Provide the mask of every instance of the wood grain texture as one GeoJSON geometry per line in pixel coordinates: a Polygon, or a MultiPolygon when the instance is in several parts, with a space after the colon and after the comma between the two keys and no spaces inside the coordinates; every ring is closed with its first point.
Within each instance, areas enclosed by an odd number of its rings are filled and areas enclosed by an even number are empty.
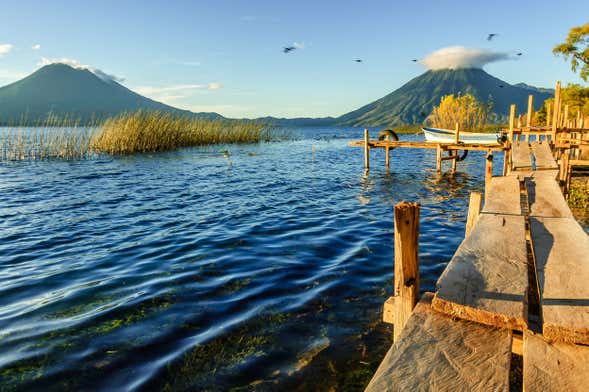
{"type": "Polygon", "coordinates": [[[589,347],[562,343],[549,343],[540,336],[525,331],[524,337],[523,390],[527,391],[558,392],[563,391],[572,392],[576,391],[580,392],[589,390],[589,347]]]}
{"type": "Polygon", "coordinates": [[[543,177],[554,179],[552,180],[557,180],[559,176],[559,169],[551,169],[549,170],[543,170],[537,171],[529,170],[513,171],[508,174],[508,176],[518,178],[521,182],[526,178],[530,177],[535,178],[545,178],[543,177]]]}
{"type": "Polygon", "coordinates": [[[532,169],[532,162],[529,149],[527,142],[515,141],[512,145],[512,154],[511,152],[512,166],[513,170],[532,169]]]}
{"type": "Polygon", "coordinates": [[[531,143],[531,147],[535,160],[535,165],[536,169],[557,169],[558,165],[553,156],[549,146],[547,142],[541,142],[535,141],[531,143]]]}
{"type": "Polygon", "coordinates": [[[532,242],[536,263],[541,306],[543,321],[543,333],[545,338],[552,341],[560,341],[589,344],[589,237],[573,218],[532,218],[530,220],[530,227],[532,242]]]}
{"type": "Polygon", "coordinates": [[[525,222],[523,216],[486,214],[482,213],[468,238],[463,241],[437,283],[438,290],[433,301],[434,309],[453,316],[489,325],[519,330],[525,329],[527,325],[527,294],[528,290],[527,257],[525,234],[525,222]]]}
{"type": "Polygon", "coordinates": [[[528,196],[528,200],[530,212],[530,216],[539,217],[573,217],[572,213],[568,206],[556,181],[547,177],[536,177],[534,178],[528,178],[525,180],[528,196]]]}
{"type": "Polygon", "coordinates": [[[430,305],[432,294],[427,292],[417,305],[399,339],[390,349],[366,389],[370,392],[401,391],[509,391],[509,373],[511,357],[511,332],[462,320],[456,320],[434,311],[430,305]]]}
{"type": "Polygon", "coordinates": [[[493,177],[490,184],[488,192],[486,196],[483,212],[488,213],[504,214],[521,215],[520,198],[520,184],[518,178],[511,176],[507,176],[505,177],[493,177]]]}

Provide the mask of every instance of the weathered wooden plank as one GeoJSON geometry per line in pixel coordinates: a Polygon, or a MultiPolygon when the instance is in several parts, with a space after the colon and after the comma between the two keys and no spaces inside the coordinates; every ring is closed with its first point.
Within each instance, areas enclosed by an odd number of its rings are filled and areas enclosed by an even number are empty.
{"type": "Polygon", "coordinates": [[[390,349],[366,389],[371,392],[396,391],[509,391],[509,373],[511,357],[511,332],[463,320],[456,320],[432,310],[430,305],[432,294],[427,292],[417,305],[401,334],[399,339],[390,349]]]}
{"type": "Polygon", "coordinates": [[[518,178],[511,176],[507,176],[505,177],[493,177],[490,184],[489,191],[485,198],[485,204],[483,209],[483,213],[509,214],[516,215],[521,215],[520,196],[520,184],[518,178]]]}
{"type": "Polygon", "coordinates": [[[589,344],[589,237],[573,218],[532,218],[530,220],[530,229],[537,270],[541,308],[543,320],[543,331],[544,337],[550,340],[589,344]]]}
{"type": "Polygon", "coordinates": [[[529,148],[527,142],[515,141],[512,145],[512,166],[513,170],[530,169],[532,168],[532,163],[529,148]]]}
{"type": "Polygon", "coordinates": [[[573,217],[572,213],[568,206],[556,181],[550,178],[534,177],[536,178],[527,178],[525,181],[528,194],[528,200],[530,212],[530,216],[541,217],[573,217]]]}
{"type": "Polygon", "coordinates": [[[479,218],[471,234],[461,244],[437,283],[438,290],[433,301],[433,309],[458,317],[489,325],[521,330],[527,327],[527,295],[528,287],[527,264],[527,253],[525,235],[525,222],[523,216],[483,214],[479,218]]]}
{"type": "Polygon", "coordinates": [[[536,169],[557,169],[558,165],[555,160],[553,156],[549,146],[547,142],[541,142],[535,141],[531,143],[531,147],[535,160],[535,165],[536,169]]]}
{"type": "MultiPolygon", "coordinates": [[[[394,148],[413,148],[436,149],[438,145],[442,146],[444,150],[482,150],[486,151],[490,150],[495,151],[501,151],[506,149],[502,144],[464,144],[442,143],[435,143],[422,141],[418,142],[408,141],[385,141],[387,140],[380,141],[372,139],[368,144],[370,148],[383,148],[387,147],[394,148]]],[[[348,146],[355,147],[364,147],[364,140],[352,141],[348,143],[348,146]]]]}
{"type": "Polygon", "coordinates": [[[589,372],[589,347],[562,343],[549,343],[540,336],[525,331],[524,335],[523,376],[523,391],[541,391],[545,392],[556,391],[579,392],[588,390],[589,372]]]}

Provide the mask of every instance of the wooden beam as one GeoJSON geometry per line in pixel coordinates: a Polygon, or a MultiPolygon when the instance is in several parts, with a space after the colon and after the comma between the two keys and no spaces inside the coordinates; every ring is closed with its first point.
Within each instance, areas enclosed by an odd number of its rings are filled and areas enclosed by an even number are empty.
{"type": "Polygon", "coordinates": [[[416,304],[419,296],[418,242],[420,207],[419,203],[401,202],[394,206],[394,274],[395,302],[395,315],[394,340],[397,339],[410,316],[416,304]]]}
{"type": "Polygon", "coordinates": [[[509,123],[509,127],[508,140],[510,145],[513,141],[513,133],[515,121],[516,109],[516,105],[511,103],[510,108],[509,123]]]}
{"type": "Polygon", "coordinates": [[[364,129],[364,157],[365,169],[369,169],[369,160],[370,162],[369,155],[370,151],[369,142],[369,133],[368,129],[364,129]]]}
{"type": "Polygon", "coordinates": [[[523,372],[523,391],[586,391],[589,378],[589,347],[559,343],[550,343],[541,336],[525,331],[524,335],[523,372]]]}
{"type": "Polygon", "coordinates": [[[442,167],[442,150],[440,145],[438,145],[436,151],[436,171],[437,173],[441,173],[442,167]]]}
{"type": "Polygon", "coordinates": [[[493,175],[493,155],[491,151],[487,152],[485,163],[486,161],[485,168],[485,198],[488,193],[488,189],[493,175]]]}
{"type": "Polygon", "coordinates": [[[542,218],[530,217],[530,224],[531,241],[536,264],[542,317],[543,321],[543,336],[550,341],[561,341],[589,345],[589,283],[589,237],[573,218],[542,218]]]}
{"type": "Polygon", "coordinates": [[[509,391],[509,372],[511,360],[511,331],[494,328],[462,320],[456,320],[435,311],[430,307],[432,293],[426,293],[416,307],[398,341],[391,347],[365,390],[369,392],[400,391],[509,391]]]}
{"type": "Polygon", "coordinates": [[[385,167],[388,168],[390,167],[390,148],[391,147],[387,146],[385,148],[385,167]]]}
{"type": "Polygon", "coordinates": [[[551,121],[552,115],[552,103],[549,102],[547,105],[546,114],[546,125],[547,127],[552,125],[551,121]]]}
{"type": "Polygon", "coordinates": [[[531,93],[528,97],[528,104],[526,120],[526,125],[527,127],[531,127],[532,123],[533,111],[534,111],[533,104],[534,97],[531,93]]]}
{"type": "Polygon", "coordinates": [[[528,291],[527,252],[525,233],[525,220],[523,216],[492,214],[482,213],[470,235],[461,244],[437,283],[437,291],[432,304],[434,309],[452,316],[494,326],[519,330],[525,329],[527,325],[527,295],[528,291]]]}
{"type": "Polygon", "coordinates": [[[520,182],[515,176],[506,176],[504,177],[493,177],[491,181],[488,193],[485,199],[485,204],[483,210],[484,213],[516,215],[521,215],[520,196],[520,182]]]}
{"type": "Polygon", "coordinates": [[[552,133],[551,137],[553,143],[556,143],[556,134],[559,123],[560,103],[561,86],[561,82],[559,80],[556,84],[554,99],[554,103],[552,123],[552,133]]]}
{"type": "MultiPolygon", "coordinates": [[[[455,174],[456,172],[458,157],[458,150],[451,152],[452,155],[455,159],[452,160],[451,167],[451,174],[455,174]]],[[[459,139],[460,131],[459,124],[460,123],[456,122],[455,127],[455,138],[454,142],[458,145],[459,143],[459,139]]]]}
{"type": "Polygon", "coordinates": [[[476,223],[481,211],[482,201],[482,197],[481,193],[477,192],[470,192],[469,206],[465,231],[465,237],[468,237],[476,223]]]}

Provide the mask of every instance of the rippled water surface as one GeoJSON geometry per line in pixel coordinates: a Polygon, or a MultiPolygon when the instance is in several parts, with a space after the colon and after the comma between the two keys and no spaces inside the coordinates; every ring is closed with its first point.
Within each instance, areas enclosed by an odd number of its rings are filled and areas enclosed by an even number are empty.
{"type": "Polygon", "coordinates": [[[393,251],[393,205],[402,200],[421,202],[420,263],[423,290],[430,290],[462,238],[469,191],[482,191],[483,154],[471,153],[455,177],[435,175],[435,150],[394,150],[391,171],[384,170],[384,152],[372,151],[370,173],[363,173],[363,149],[347,147],[347,142],[362,135],[360,130],[308,129],[300,140],[248,146],[228,146],[225,155],[219,147],[188,149],[175,152],[69,162],[0,162],[0,389],[77,390],[362,390],[391,344],[391,329],[380,322],[383,302],[392,291],[393,251]]]}

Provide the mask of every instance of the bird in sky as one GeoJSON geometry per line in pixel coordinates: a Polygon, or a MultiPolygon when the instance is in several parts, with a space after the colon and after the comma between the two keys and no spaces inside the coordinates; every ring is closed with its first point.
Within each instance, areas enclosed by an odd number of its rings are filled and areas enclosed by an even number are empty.
{"type": "Polygon", "coordinates": [[[494,37],[498,35],[498,33],[490,33],[489,35],[488,33],[487,40],[490,41],[494,38],[494,37]]]}
{"type": "Polygon", "coordinates": [[[295,50],[297,48],[293,46],[285,46],[287,47],[283,47],[283,53],[288,53],[295,50]]]}
{"type": "Polygon", "coordinates": [[[520,56],[524,53],[520,52],[519,52],[515,55],[520,56]]]}
{"type": "Polygon", "coordinates": [[[500,85],[497,87],[502,88],[504,87],[504,85],[500,85]]]}
{"type": "Polygon", "coordinates": [[[413,62],[417,62],[419,60],[417,59],[412,59],[413,62]]]}
{"type": "Polygon", "coordinates": [[[355,59],[354,61],[358,63],[362,63],[364,61],[361,59],[355,59]]]}

